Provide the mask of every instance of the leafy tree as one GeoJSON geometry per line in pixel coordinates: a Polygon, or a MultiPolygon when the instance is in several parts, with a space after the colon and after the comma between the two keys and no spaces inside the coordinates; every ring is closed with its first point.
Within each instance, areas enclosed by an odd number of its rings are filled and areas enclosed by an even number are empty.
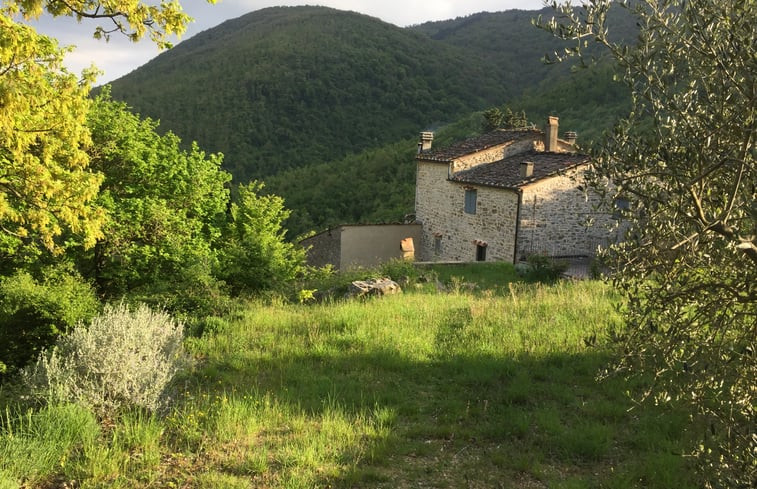
{"type": "Polygon", "coordinates": [[[44,0],[5,0],[0,7],[0,274],[0,344],[0,370],[21,365],[35,350],[46,345],[93,307],[97,300],[88,282],[69,266],[69,260],[60,254],[77,246],[89,249],[100,239],[111,243],[116,234],[104,239],[105,210],[115,211],[107,205],[107,195],[101,195],[97,206],[95,201],[103,176],[90,168],[89,153],[98,153],[100,148],[93,147],[87,119],[91,104],[88,95],[97,70],[86,70],[80,79],[63,68],[64,53],[54,39],[37,34],[34,29],[18,20],[36,18],[45,11],[54,16],[106,19],[112,22],[110,28],[98,26],[93,35],[99,39],[117,31],[136,41],[147,35],[160,46],[168,46],[168,36],[182,32],[189,20],[176,0],[156,4],[136,0],[70,1],[44,0]]]}
{"type": "Polygon", "coordinates": [[[19,271],[10,276],[0,278],[0,375],[7,369],[12,373],[34,358],[40,350],[54,343],[60,335],[69,331],[79,322],[87,321],[99,311],[100,304],[93,288],[71,267],[70,262],[53,266],[44,267],[34,276],[27,271],[19,271]]]}
{"type": "Polygon", "coordinates": [[[264,185],[259,182],[239,186],[236,202],[231,204],[230,217],[227,228],[223,263],[222,276],[236,292],[252,292],[281,288],[304,271],[305,252],[302,248],[285,240],[286,231],[281,225],[291,212],[284,208],[284,199],[275,195],[260,195],[264,185]]]}
{"type": "Polygon", "coordinates": [[[627,295],[625,355],[621,366],[632,372],[650,373],[655,380],[648,397],[659,402],[681,402],[689,404],[702,443],[696,451],[709,487],[751,487],[757,477],[755,426],[757,357],[757,173],[755,141],[757,131],[757,59],[754,48],[757,35],[757,3],[752,0],[673,0],[617,2],[636,16],[640,27],[638,45],[628,46],[608,39],[607,16],[613,1],[592,0],[579,9],[553,4],[560,16],[543,25],[562,38],[578,41],[568,54],[580,54],[590,38],[606,48],[619,65],[620,75],[632,90],[633,109],[595,153],[595,185],[606,192],[609,202],[618,197],[631,204],[626,214],[629,230],[626,241],[608,251],[608,261],[613,267],[613,281],[627,295]]]}
{"type": "Polygon", "coordinates": [[[15,20],[18,15],[26,19],[37,18],[45,11],[54,16],[72,16],[80,20],[84,18],[107,19],[112,23],[107,27],[99,26],[95,29],[94,38],[108,37],[113,32],[121,33],[136,41],[147,35],[160,46],[169,47],[168,36],[183,33],[189,19],[177,1],[163,2],[157,5],[134,0],[71,1],[43,0],[5,0],[0,8],[0,230],[0,249],[6,253],[14,253],[22,246],[39,245],[53,252],[60,252],[64,247],[57,238],[68,232],[76,234],[85,245],[91,246],[100,235],[101,215],[89,205],[97,191],[100,177],[87,170],[88,159],[84,150],[90,142],[85,123],[88,106],[87,95],[95,74],[93,70],[86,71],[81,82],[61,66],[64,53],[53,39],[37,34],[34,29],[15,20]]]}
{"type": "MultiPolygon", "coordinates": [[[[0,13],[9,16],[20,14],[26,19],[37,18],[44,12],[56,16],[70,16],[80,21],[84,19],[93,19],[108,20],[107,27],[97,26],[93,34],[96,39],[109,39],[110,34],[117,33],[125,35],[133,41],[138,41],[146,35],[161,48],[171,47],[168,37],[174,34],[182,34],[191,18],[183,12],[180,4],[177,0],[163,1],[158,4],[136,0],[70,0],[66,1],[56,0],[5,0],[0,13]]],[[[210,4],[216,0],[208,0],[210,4]]]]}
{"type": "Polygon", "coordinates": [[[131,113],[125,104],[111,101],[107,87],[94,102],[88,121],[94,143],[91,155],[91,169],[103,173],[104,180],[97,202],[107,213],[103,237],[86,257],[84,269],[97,283],[102,293],[112,295],[171,281],[173,290],[213,274],[216,265],[215,246],[220,237],[230,194],[225,187],[231,176],[220,170],[222,159],[221,155],[206,155],[195,144],[188,150],[180,149],[180,139],[170,132],[164,135],[157,134],[158,123],[131,113]]]}
{"type": "Polygon", "coordinates": [[[90,142],[85,120],[89,104],[87,99],[88,85],[93,76],[87,72],[82,83],[62,68],[63,52],[54,40],[37,34],[31,27],[14,22],[0,9],[0,251],[7,255],[14,253],[25,247],[27,252],[38,247],[60,253],[64,245],[57,239],[66,231],[77,234],[86,245],[91,246],[100,235],[101,216],[90,204],[98,189],[100,177],[87,170],[88,159],[85,150],[90,142]]]}
{"type": "Polygon", "coordinates": [[[501,110],[497,107],[493,107],[484,111],[482,115],[484,120],[482,127],[482,132],[489,132],[501,127],[504,122],[504,115],[501,110]]]}
{"type": "Polygon", "coordinates": [[[495,107],[488,109],[483,112],[484,121],[482,127],[483,132],[488,132],[498,128],[513,129],[525,128],[531,125],[528,120],[524,111],[518,112],[514,112],[506,105],[501,108],[495,107]]]}

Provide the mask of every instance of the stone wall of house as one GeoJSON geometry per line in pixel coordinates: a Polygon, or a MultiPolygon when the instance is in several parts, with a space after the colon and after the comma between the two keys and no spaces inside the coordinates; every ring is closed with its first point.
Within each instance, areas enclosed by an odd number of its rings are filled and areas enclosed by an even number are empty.
{"type": "Polygon", "coordinates": [[[579,256],[594,256],[597,246],[607,244],[609,236],[607,227],[611,222],[612,216],[596,210],[596,195],[586,194],[578,188],[582,172],[576,169],[563,175],[539,181],[523,187],[523,192],[517,248],[518,260],[534,253],[556,257],[579,256]],[[587,227],[586,222],[593,222],[592,226],[587,227]]]}
{"type": "Polygon", "coordinates": [[[418,259],[424,261],[476,261],[477,243],[486,243],[486,261],[513,261],[518,197],[516,192],[507,190],[476,186],[469,186],[447,180],[448,165],[441,163],[434,163],[419,161],[417,166],[416,187],[416,218],[423,226],[423,233],[418,259]],[[475,214],[465,213],[465,187],[477,189],[477,208],[475,214]]]}
{"type": "Polygon", "coordinates": [[[543,149],[543,143],[540,137],[533,135],[530,137],[525,137],[522,139],[495,146],[482,151],[463,156],[453,161],[451,165],[452,173],[455,173],[469,169],[484,163],[489,163],[501,160],[508,157],[534,149],[540,144],[543,149]]]}
{"type": "Polygon", "coordinates": [[[494,162],[503,159],[504,157],[505,144],[500,144],[475,153],[463,156],[453,161],[451,165],[452,173],[455,173],[466,170],[481,164],[494,162]]]}

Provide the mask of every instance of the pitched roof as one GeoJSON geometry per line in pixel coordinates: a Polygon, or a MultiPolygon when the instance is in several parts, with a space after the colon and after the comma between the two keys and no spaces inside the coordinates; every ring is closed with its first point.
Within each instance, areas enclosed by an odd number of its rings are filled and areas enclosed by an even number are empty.
{"type": "Polygon", "coordinates": [[[499,161],[479,165],[470,169],[456,173],[449,178],[450,181],[502,188],[516,188],[553,175],[587,162],[589,158],[585,155],[573,153],[559,153],[530,151],[518,154],[499,161]],[[533,162],[533,173],[530,177],[522,178],[520,171],[520,164],[527,162],[533,162]]]}
{"type": "Polygon", "coordinates": [[[464,140],[444,148],[428,150],[418,154],[417,159],[441,162],[450,162],[454,159],[498,145],[514,141],[526,137],[533,138],[534,136],[543,137],[543,132],[536,129],[497,129],[482,135],[464,140]]]}

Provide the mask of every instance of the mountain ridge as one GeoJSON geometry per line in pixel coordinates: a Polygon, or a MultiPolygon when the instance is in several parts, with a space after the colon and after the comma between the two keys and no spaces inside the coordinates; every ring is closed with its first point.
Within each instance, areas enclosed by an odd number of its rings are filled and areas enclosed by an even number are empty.
{"type": "MultiPolygon", "coordinates": [[[[227,167],[239,181],[265,177],[315,161],[327,161],[369,147],[375,147],[401,139],[423,127],[452,120],[515,96],[523,89],[507,81],[502,73],[514,70],[494,68],[490,54],[462,45],[432,39],[418,27],[402,28],[362,14],[321,7],[271,7],[243,15],[195,35],[127,75],[111,83],[113,97],[125,101],[139,113],[160,120],[163,128],[177,133],[184,141],[197,140],[204,149],[225,154],[227,167]]],[[[541,65],[537,56],[522,65],[541,65]]],[[[547,42],[552,38],[545,32],[535,33],[547,42]]]]}

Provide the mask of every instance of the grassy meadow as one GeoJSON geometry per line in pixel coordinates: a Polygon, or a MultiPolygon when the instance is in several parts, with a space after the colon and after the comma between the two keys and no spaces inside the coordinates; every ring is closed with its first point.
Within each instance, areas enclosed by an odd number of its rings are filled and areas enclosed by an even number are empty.
{"type": "Polygon", "coordinates": [[[194,367],[177,380],[170,409],[154,414],[130,411],[114,419],[101,420],[75,404],[31,410],[6,400],[0,420],[0,488],[252,488],[601,488],[697,488],[685,456],[689,425],[687,417],[671,410],[635,407],[626,394],[641,388],[615,376],[599,382],[596,375],[612,361],[607,335],[619,325],[616,297],[608,287],[596,281],[536,283],[497,281],[490,270],[482,274],[451,280],[444,291],[430,283],[410,283],[403,294],[371,299],[298,305],[275,301],[249,303],[229,316],[206,321],[203,336],[187,338],[187,346],[196,359],[194,367]],[[460,285],[472,279],[483,285],[472,291],[460,285]]]}

